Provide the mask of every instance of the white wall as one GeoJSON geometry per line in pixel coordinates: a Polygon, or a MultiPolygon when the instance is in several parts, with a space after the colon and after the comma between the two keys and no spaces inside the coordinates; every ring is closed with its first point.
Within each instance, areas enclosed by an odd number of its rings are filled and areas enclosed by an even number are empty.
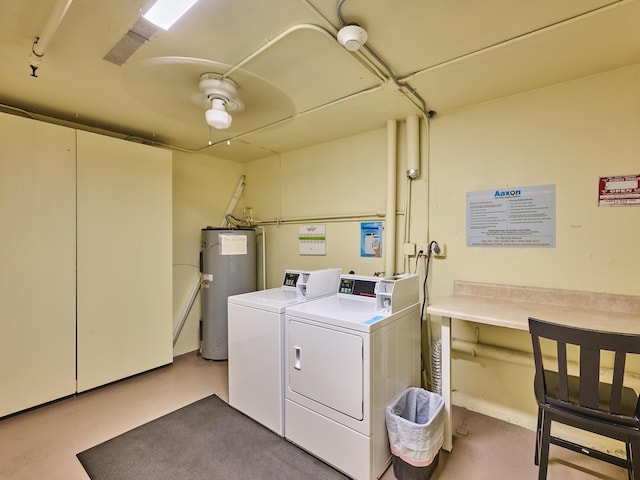
{"type": "Polygon", "coordinates": [[[360,218],[347,221],[312,220],[317,217],[385,213],[385,177],[380,173],[385,171],[386,153],[385,130],[366,133],[353,137],[247,163],[245,169],[247,184],[243,200],[245,206],[253,208],[253,217],[258,221],[303,219],[298,223],[287,223],[265,227],[267,247],[267,284],[269,288],[279,286],[285,269],[341,268],[345,273],[352,270],[359,274],[368,275],[384,270],[383,259],[360,257],[360,218]],[[298,233],[301,224],[322,224],[326,226],[326,256],[308,256],[298,254],[298,233]]]}
{"type": "MultiPolygon", "coordinates": [[[[199,278],[200,231],[207,226],[220,226],[222,220],[242,174],[242,165],[202,154],[190,154],[174,152],[173,163],[173,229],[174,233],[173,274],[174,289],[173,298],[174,330],[184,309],[195,281],[199,278]]],[[[199,294],[174,348],[174,356],[199,349],[199,321],[201,313],[199,294]]]]}
{"type": "MultiPolygon", "coordinates": [[[[464,109],[436,118],[432,123],[430,201],[430,228],[433,238],[447,245],[447,259],[434,261],[430,295],[434,301],[451,293],[454,280],[461,280],[640,295],[638,241],[640,237],[640,207],[597,207],[599,177],[639,173],[640,129],[640,65],[620,70],[464,109]],[[486,248],[466,246],[466,192],[542,184],[556,184],[556,248],[486,248]]],[[[533,369],[482,359],[459,356],[453,363],[454,403],[532,427],[534,407],[532,385],[533,369]]],[[[526,351],[531,349],[528,333],[480,326],[477,333],[481,342],[526,351]]],[[[453,322],[454,337],[473,341],[476,326],[465,322],[453,322]]]]}
{"type": "MultiPolygon", "coordinates": [[[[640,207],[597,207],[599,176],[639,173],[640,129],[640,66],[636,66],[491,102],[436,116],[430,123],[429,161],[423,158],[420,177],[413,182],[410,241],[422,244],[434,239],[447,246],[447,259],[432,259],[429,288],[431,302],[452,293],[454,279],[474,281],[640,295],[637,273],[640,269],[637,240],[640,236],[640,207]],[[466,247],[466,192],[496,188],[556,184],[556,247],[536,249],[466,247]]],[[[384,129],[248,163],[244,166],[248,181],[244,199],[258,220],[358,212],[384,211],[386,133],[384,129]]],[[[458,356],[454,362],[454,403],[530,427],[534,425],[535,406],[532,389],[533,368],[483,359],[458,356]]],[[[357,247],[359,222],[328,224],[327,257],[302,257],[297,254],[297,224],[267,228],[269,287],[277,286],[284,268],[314,268],[329,264],[366,273],[385,269],[381,261],[359,258],[357,247]]],[[[482,326],[478,331],[481,342],[530,352],[529,334],[482,326]]],[[[404,123],[399,123],[398,210],[403,213],[406,197],[404,123]]],[[[454,336],[473,341],[476,325],[454,321],[454,336]]],[[[438,334],[439,318],[434,318],[434,332],[438,334]]],[[[398,215],[398,230],[402,229],[403,215],[398,215]]],[[[418,272],[424,273],[424,262],[418,262],[418,272]]]]}

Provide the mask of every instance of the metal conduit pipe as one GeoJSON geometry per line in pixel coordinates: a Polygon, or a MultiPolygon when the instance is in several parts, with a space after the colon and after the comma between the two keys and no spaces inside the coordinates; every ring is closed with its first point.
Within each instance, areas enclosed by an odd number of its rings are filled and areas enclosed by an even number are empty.
{"type": "Polygon", "coordinates": [[[529,32],[465,54],[459,56],[425,68],[398,79],[399,83],[405,83],[425,73],[435,71],[441,68],[453,65],[464,60],[470,59],[519,42],[531,38],[550,32],[579,21],[615,8],[619,8],[622,5],[634,2],[638,0],[618,0],[575,16],[529,32]]]}
{"type": "MultiPolygon", "coordinates": [[[[366,56],[359,51],[351,52],[354,58],[358,61],[383,83],[387,83],[387,78],[380,68],[366,56]]],[[[333,33],[337,38],[338,30],[331,21],[327,18],[308,0],[299,0],[306,7],[325,25],[327,30],[333,33]]]]}
{"type": "MultiPolygon", "coordinates": [[[[426,102],[411,85],[404,81],[399,80],[389,65],[370,47],[365,43],[362,47],[378,64],[382,66],[387,73],[389,80],[391,80],[405,96],[410,101],[417,107],[418,107],[424,116],[427,118],[435,113],[430,111],[427,108],[426,102]]],[[[343,3],[347,0],[338,0],[336,8],[336,14],[338,19],[343,27],[349,23],[342,17],[341,10],[343,3]]]]}
{"type": "Polygon", "coordinates": [[[385,264],[385,276],[391,276],[395,274],[396,246],[396,192],[397,148],[397,120],[387,120],[387,175],[386,198],[386,207],[384,236],[385,246],[384,250],[385,264]]]}
{"type": "Polygon", "coordinates": [[[533,354],[516,350],[479,343],[461,340],[453,338],[452,343],[452,351],[463,353],[476,357],[486,358],[504,361],[521,365],[533,367],[533,354]]]}
{"type": "Polygon", "coordinates": [[[412,115],[406,118],[407,130],[407,177],[414,179],[418,177],[420,173],[419,165],[420,159],[420,149],[419,126],[419,117],[416,115],[412,115]]]}
{"type": "MultiPolygon", "coordinates": [[[[412,179],[409,177],[407,181],[405,197],[405,205],[404,228],[403,244],[405,245],[410,242],[410,231],[411,209],[412,204],[411,200],[412,190],[412,179]]],[[[410,256],[407,252],[403,252],[404,254],[404,273],[410,273],[410,256]]]]}
{"type": "MultiPolygon", "coordinates": [[[[361,96],[383,89],[383,86],[377,86],[364,90],[342,98],[331,101],[327,103],[295,114],[268,124],[226,139],[221,140],[196,149],[191,149],[174,146],[157,142],[154,142],[154,145],[163,146],[185,152],[192,153],[200,152],[212,147],[226,143],[229,141],[234,141],[239,140],[246,136],[280,125],[293,119],[300,118],[307,115],[361,96]]],[[[271,153],[278,153],[274,151],[271,153]]]]}
{"type": "MultiPolygon", "coordinates": [[[[419,124],[420,118],[416,115],[412,115],[406,118],[406,123],[407,169],[406,173],[407,179],[406,200],[405,205],[404,232],[403,245],[409,243],[411,238],[410,225],[411,221],[412,191],[412,181],[419,176],[419,165],[420,159],[419,155],[420,149],[419,124]]],[[[410,255],[404,252],[404,273],[410,273],[410,255]]]]}
{"type": "Polygon", "coordinates": [[[290,224],[305,223],[323,221],[332,221],[336,222],[366,219],[377,219],[384,218],[384,213],[361,213],[359,214],[331,215],[327,216],[301,217],[291,218],[277,218],[272,220],[256,221],[251,222],[251,225],[260,226],[273,225],[290,224]]]}
{"type": "MultiPolygon", "coordinates": [[[[504,361],[515,364],[533,368],[534,366],[532,353],[525,352],[504,347],[498,347],[477,342],[473,342],[456,339],[452,339],[452,351],[469,355],[476,357],[504,361]]],[[[578,374],[579,370],[579,363],[575,361],[568,361],[568,368],[570,373],[578,374]]],[[[605,378],[612,378],[613,369],[608,367],[600,367],[601,375],[605,378]]],[[[636,380],[640,380],[640,372],[625,372],[625,377],[636,380]]],[[[544,356],[553,362],[555,357],[544,356]]]]}
{"type": "Polygon", "coordinates": [[[271,40],[266,40],[266,44],[250,54],[238,63],[230,68],[227,72],[223,74],[223,78],[227,78],[247,63],[261,54],[272,46],[292,33],[304,29],[314,30],[323,34],[332,40],[335,40],[334,35],[332,33],[321,27],[313,24],[299,24],[290,27],[275,37],[271,40]]]}
{"type": "MultiPolygon", "coordinates": [[[[304,23],[292,26],[279,34],[271,40],[266,40],[266,44],[250,54],[223,74],[223,78],[227,78],[236,71],[274,45],[292,33],[302,30],[310,30],[318,32],[329,38],[333,42],[337,45],[336,36],[337,30],[333,29],[330,31],[320,26],[313,24],[304,23]]],[[[380,81],[382,85],[385,80],[384,75],[375,69],[370,65],[362,61],[362,57],[356,56],[357,61],[380,81]]],[[[350,53],[345,50],[345,54],[350,53]]]]}

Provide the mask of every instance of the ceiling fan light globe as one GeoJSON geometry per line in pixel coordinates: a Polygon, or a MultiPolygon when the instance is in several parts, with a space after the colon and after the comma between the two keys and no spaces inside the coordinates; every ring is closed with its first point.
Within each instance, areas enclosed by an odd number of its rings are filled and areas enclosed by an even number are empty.
{"type": "Polygon", "coordinates": [[[219,99],[214,99],[212,103],[212,108],[206,111],[205,115],[207,123],[214,128],[219,129],[226,129],[231,126],[232,118],[230,114],[225,110],[224,102],[219,99]]]}

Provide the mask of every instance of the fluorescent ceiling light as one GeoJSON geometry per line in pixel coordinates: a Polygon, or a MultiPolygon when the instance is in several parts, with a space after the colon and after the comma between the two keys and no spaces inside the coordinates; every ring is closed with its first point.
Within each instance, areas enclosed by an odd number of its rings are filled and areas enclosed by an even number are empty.
{"type": "Polygon", "coordinates": [[[155,4],[142,16],[147,20],[157,26],[165,30],[167,30],[194,5],[197,0],[157,0],[155,4]]]}

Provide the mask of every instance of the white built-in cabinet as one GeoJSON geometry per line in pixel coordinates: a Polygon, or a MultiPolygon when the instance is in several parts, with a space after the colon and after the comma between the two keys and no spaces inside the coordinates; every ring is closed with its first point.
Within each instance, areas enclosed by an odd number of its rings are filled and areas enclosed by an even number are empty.
{"type": "Polygon", "coordinates": [[[168,363],[172,361],[172,207],[171,154],[167,151],[99,135],[77,131],[77,219],[78,245],[77,249],[78,391],[84,391],[168,363]]]}
{"type": "Polygon", "coordinates": [[[0,113],[0,416],[28,408],[73,393],[76,388],[75,371],[76,367],[75,336],[76,329],[75,306],[75,259],[76,251],[75,184],[76,155],[75,130],[0,113]]]}
{"type": "Polygon", "coordinates": [[[0,417],[172,362],[172,305],[171,153],[165,150],[6,114],[0,114],[0,385],[0,417]]]}

